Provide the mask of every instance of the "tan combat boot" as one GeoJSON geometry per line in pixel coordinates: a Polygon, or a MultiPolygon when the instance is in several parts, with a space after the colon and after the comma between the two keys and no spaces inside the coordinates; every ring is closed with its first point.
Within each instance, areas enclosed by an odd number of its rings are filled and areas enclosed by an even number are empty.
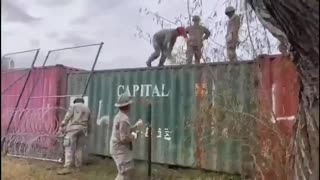
{"type": "Polygon", "coordinates": [[[61,170],[57,172],[59,173],[56,174],[61,175],[65,175],[73,173],[72,172],[72,171],[70,167],[65,167],[61,170]]]}

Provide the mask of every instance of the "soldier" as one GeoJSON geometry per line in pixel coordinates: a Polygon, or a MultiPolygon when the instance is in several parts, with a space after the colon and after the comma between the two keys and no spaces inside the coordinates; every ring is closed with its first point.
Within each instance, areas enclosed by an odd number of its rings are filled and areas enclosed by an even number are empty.
{"type": "Polygon", "coordinates": [[[240,27],[240,18],[239,16],[235,14],[235,8],[231,6],[230,6],[226,8],[225,13],[229,18],[227,29],[226,39],[227,53],[228,60],[232,62],[237,61],[236,47],[237,47],[239,42],[238,39],[238,35],[240,27]]]}
{"type": "Polygon", "coordinates": [[[58,172],[59,175],[63,175],[71,173],[71,168],[74,164],[78,168],[82,166],[82,162],[83,158],[82,156],[83,152],[83,148],[84,148],[86,144],[86,140],[87,136],[90,131],[90,121],[89,123],[90,115],[90,111],[88,107],[84,103],[83,98],[78,98],[73,101],[74,105],[70,107],[64,119],[61,124],[60,129],[61,132],[64,133],[64,142],[63,142],[65,154],[64,158],[65,158],[64,168],[58,172]]]}
{"type": "Polygon", "coordinates": [[[115,107],[119,108],[119,112],[117,114],[114,119],[111,138],[110,141],[110,153],[117,167],[118,174],[115,180],[129,180],[134,179],[133,174],[133,166],[134,168],[133,160],[133,156],[132,141],[136,139],[137,135],[136,131],[143,126],[142,120],[138,120],[138,121],[132,128],[131,126],[128,114],[130,110],[130,105],[132,102],[128,96],[123,95],[119,97],[118,101],[115,105],[115,107]]]}
{"type": "Polygon", "coordinates": [[[1,59],[1,70],[9,70],[14,68],[14,62],[11,58],[3,57],[1,59]]]}
{"type": "Polygon", "coordinates": [[[284,43],[280,42],[278,46],[278,49],[283,56],[288,56],[289,54],[287,50],[287,48],[284,43]]]}
{"type": "Polygon", "coordinates": [[[193,16],[192,20],[194,24],[193,25],[186,28],[186,31],[189,36],[187,43],[187,48],[186,52],[187,64],[191,64],[193,56],[195,56],[195,61],[197,65],[198,63],[199,65],[202,54],[201,50],[202,50],[203,45],[203,41],[209,38],[210,34],[210,31],[205,27],[201,25],[200,24],[200,17],[198,16],[193,16]]]}
{"type": "Polygon", "coordinates": [[[148,67],[151,67],[151,63],[160,56],[160,52],[161,54],[160,60],[158,66],[163,66],[166,60],[166,58],[172,59],[173,58],[171,54],[173,48],[175,43],[178,36],[182,36],[186,38],[187,38],[186,32],[184,27],[179,27],[175,29],[165,29],[161,30],[154,34],[152,42],[153,42],[153,46],[155,51],[153,52],[146,63],[148,67]]]}

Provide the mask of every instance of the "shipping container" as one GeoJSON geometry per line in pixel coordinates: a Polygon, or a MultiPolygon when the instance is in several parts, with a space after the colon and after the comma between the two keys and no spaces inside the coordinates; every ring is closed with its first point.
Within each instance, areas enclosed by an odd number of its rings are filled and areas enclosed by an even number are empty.
{"type": "MultiPolygon", "coordinates": [[[[266,128],[266,124],[257,124],[260,152],[264,157],[265,159],[269,159],[269,162],[264,164],[261,169],[265,179],[285,179],[290,172],[289,160],[292,153],[292,149],[290,149],[290,143],[293,132],[293,127],[298,113],[299,101],[299,92],[300,86],[299,84],[298,73],[293,63],[288,56],[276,56],[267,55],[260,57],[259,62],[259,86],[257,87],[259,100],[259,110],[260,118],[267,122],[272,122],[273,129],[266,128]]],[[[260,176],[258,179],[262,179],[260,176]]]]}
{"type": "MultiPolygon", "coordinates": [[[[277,147],[275,140],[269,134],[264,132],[265,128],[256,123],[257,117],[264,121],[275,121],[285,136],[291,136],[293,123],[292,118],[296,116],[298,107],[298,96],[299,86],[297,73],[292,62],[281,56],[265,56],[255,61],[244,61],[231,64],[227,63],[216,63],[187,66],[183,65],[157,68],[141,68],[95,71],[89,84],[84,99],[91,109],[94,121],[89,143],[89,152],[97,155],[110,156],[109,145],[113,119],[118,110],[113,106],[120,94],[125,93],[133,97],[134,102],[130,114],[132,124],[140,118],[147,122],[147,107],[150,102],[152,109],[151,113],[152,141],[152,161],[157,163],[204,169],[229,173],[246,173],[252,166],[252,154],[259,151],[264,152],[266,146],[277,147]],[[251,139],[261,138],[259,144],[252,145],[251,139]]],[[[74,98],[82,94],[89,76],[87,72],[58,65],[53,67],[37,68],[33,69],[29,80],[13,119],[13,123],[10,129],[10,133],[25,133],[25,135],[54,134],[57,130],[57,126],[74,98]]],[[[1,125],[2,133],[5,131],[27,76],[28,70],[10,70],[1,74],[1,91],[5,91],[1,96],[1,125]]],[[[135,158],[141,160],[147,160],[147,128],[139,131],[139,139],[134,143],[135,158]]]]}
{"type": "Polygon", "coordinates": [[[1,137],[3,137],[12,118],[12,123],[9,129],[9,133],[18,134],[26,134],[30,135],[49,134],[56,132],[59,119],[58,115],[61,108],[66,107],[65,98],[61,98],[61,95],[66,95],[67,74],[73,72],[79,71],[76,69],[65,67],[61,65],[47,67],[30,69],[23,69],[17,70],[17,69],[1,72],[1,137]],[[28,80],[27,82],[28,73],[31,72],[28,80]],[[26,85],[24,91],[22,92],[24,84],[26,85]],[[21,93],[22,94],[19,103],[18,102],[21,93]]]}
{"type": "MultiPolygon", "coordinates": [[[[161,68],[150,68],[95,71],[87,89],[88,104],[97,120],[94,124],[93,132],[90,138],[90,153],[109,156],[109,143],[113,119],[118,110],[113,106],[120,94],[126,93],[134,98],[134,103],[131,110],[132,124],[140,118],[147,122],[147,105],[151,102],[152,110],[152,162],[198,168],[231,173],[240,173],[246,148],[244,148],[240,140],[232,137],[232,129],[226,130],[231,135],[222,137],[213,133],[214,125],[204,118],[200,118],[206,113],[202,111],[212,106],[216,107],[220,106],[233,111],[251,114],[256,113],[256,106],[254,80],[254,70],[252,62],[243,62],[232,65],[224,63],[189,66],[173,66],[161,68]]],[[[89,73],[82,73],[68,76],[68,95],[80,95],[85,85],[89,73]]],[[[140,132],[134,150],[136,159],[146,160],[147,155],[146,130],[140,132]]],[[[219,116],[219,121],[231,122],[235,116],[230,113],[219,116]]],[[[245,118],[241,118],[240,126],[250,125],[245,118]]]]}

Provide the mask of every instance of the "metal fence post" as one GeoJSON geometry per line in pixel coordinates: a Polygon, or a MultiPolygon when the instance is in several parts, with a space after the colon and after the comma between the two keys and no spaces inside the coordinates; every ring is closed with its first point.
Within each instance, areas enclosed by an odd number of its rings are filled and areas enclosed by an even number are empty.
{"type": "Polygon", "coordinates": [[[89,83],[91,78],[96,65],[98,59],[102,48],[104,43],[102,41],[99,46],[99,48],[95,58],[94,63],[91,69],[89,76],[85,85],[85,87],[82,94],[82,96],[83,98],[85,94],[89,83]]]}
{"type": "Polygon", "coordinates": [[[19,97],[15,106],[15,109],[12,114],[8,125],[5,133],[6,134],[8,133],[11,125],[15,115],[16,110],[15,112],[16,108],[17,109],[23,94],[29,79],[32,71],[34,69],[34,65],[38,56],[40,49],[37,50],[32,63],[31,68],[28,73],[26,80],[21,91],[21,95],[20,93],[19,97]]]}
{"type": "Polygon", "coordinates": [[[151,128],[152,116],[152,107],[151,102],[148,106],[148,116],[147,114],[148,128],[148,157],[147,159],[148,163],[148,176],[149,180],[151,180],[152,168],[152,153],[151,155],[152,151],[152,135],[151,131],[152,132],[151,128]]]}

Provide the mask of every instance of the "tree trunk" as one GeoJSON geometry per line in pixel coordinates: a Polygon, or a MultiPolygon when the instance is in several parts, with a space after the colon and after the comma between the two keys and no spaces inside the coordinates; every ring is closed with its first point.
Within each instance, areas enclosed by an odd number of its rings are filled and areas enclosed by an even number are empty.
{"type": "MultiPolygon", "coordinates": [[[[276,37],[277,35],[273,29],[265,25],[266,22],[270,23],[274,27],[283,32],[291,45],[291,51],[293,55],[293,59],[298,71],[301,84],[300,97],[299,115],[295,125],[293,140],[294,152],[292,159],[292,173],[291,177],[295,180],[319,180],[319,0],[247,0],[254,11],[262,17],[264,21],[263,25],[276,37]],[[264,10],[262,14],[261,8],[264,10]]],[[[281,42],[283,40],[278,38],[281,42]]]]}

